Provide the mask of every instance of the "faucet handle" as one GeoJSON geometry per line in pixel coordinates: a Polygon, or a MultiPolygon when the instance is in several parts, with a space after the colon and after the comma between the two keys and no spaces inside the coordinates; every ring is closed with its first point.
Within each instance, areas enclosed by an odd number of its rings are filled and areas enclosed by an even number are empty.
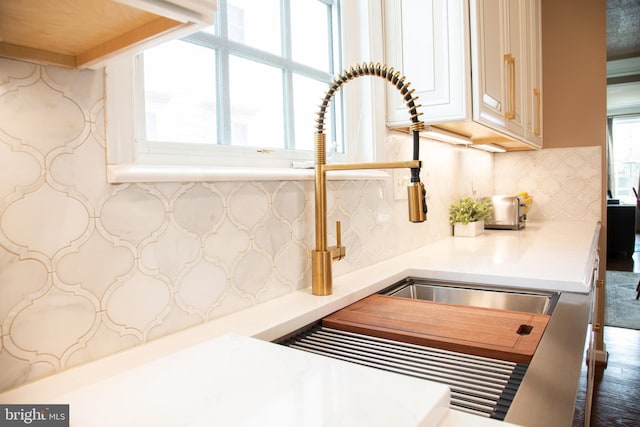
{"type": "Polygon", "coordinates": [[[346,247],[341,245],[341,222],[336,220],[336,247],[331,248],[332,258],[334,260],[340,260],[346,256],[346,247]]]}

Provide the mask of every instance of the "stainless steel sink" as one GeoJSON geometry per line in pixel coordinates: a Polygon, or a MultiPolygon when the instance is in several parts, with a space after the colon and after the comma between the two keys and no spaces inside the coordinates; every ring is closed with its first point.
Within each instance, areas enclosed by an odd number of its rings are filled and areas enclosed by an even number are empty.
{"type": "Polygon", "coordinates": [[[494,287],[475,283],[444,281],[409,277],[378,293],[424,299],[475,306],[514,309],[527,312],[553,314],[530,363],[526,365],[475,356],[326,328],[320,319],[280,338],[276,342],[290,347],[349,362],[449,385],[451,392],[451,408],[520,425],[544,426],[551,425],[570,425],[573,416],[583,358],[566,355],[578,355],[584,351],[591,306],[591,295],[566,292],[557,292],[528,289],[494,287]],[[481,297],[459,297],[469,290],[476,291],[466,295],[481,295],[481,297]],[[430,294],[419,291],[427,288],[441,291],[430,294]],[[541,399],[540,396],[553,396],[553,399],[541,399]],[[529,303],[512,303],[523,299],[529,303]]]}
{"type": "Polygon", "coordinates": [[[551,315],[559,297],[559,293],[551,291],[527,290],[512,288],[493,287],[477,284],[461,282],[451,282],[409,277],[380,292],[385,295],[454,304],[507,310],[551,315]]]}

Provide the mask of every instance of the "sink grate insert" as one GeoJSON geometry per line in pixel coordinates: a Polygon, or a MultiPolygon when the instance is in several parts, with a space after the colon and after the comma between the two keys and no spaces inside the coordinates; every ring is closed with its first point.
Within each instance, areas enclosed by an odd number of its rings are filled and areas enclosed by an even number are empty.
{"type": "Polygon", "coordinates": [[[527,369],[527,365],[444,350],[328,328],[321,326],[315,326],[296,334],[292,334],[279,340],[280,344],[293,348],[358,364],[445,384],[451,388],[451,408],[504,421],[506,414],[527,369]]]}

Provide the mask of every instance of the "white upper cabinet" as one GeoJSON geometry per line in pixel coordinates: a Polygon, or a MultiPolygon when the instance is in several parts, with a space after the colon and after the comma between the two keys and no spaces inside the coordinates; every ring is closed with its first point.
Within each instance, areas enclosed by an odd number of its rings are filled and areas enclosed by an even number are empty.
{"type": "MultiPolygon", "coordinates": [[[[492,143],[507,149],[540,148],[542,143],[540,16],[540,0],[394,0],[385,3],[386,62],[391,66],[396,66],[411,82],[422,108],[424,122],[469,138],[475,143],[492,143]]],[[[408,115],[400,97],[390,87],[387,102],[387,119],[389,127],[403,127],[407,125],[408,115]]]]}
{"type": "Polygon", "coordinates": [[[136,52],[171,38],[177,38],[213,23],[217,0],[59,0],[53,1],[31,0],[0,1],[0,56],[34,62],[76,68],[99,67],[108,59],[125,52],[136,52]]]}
{"type": "Polygon", "coordinates": [[[519,138],[524,138],[523,113],[523,74],[525,62],[523,37],[524,19],[522,15],[519,1],[507,0],[473,0],[471,4],[472,45],[476,48],[472,49],[472,68],[475,72],[473,76],[474,89],[477,94],[474,98],[474,120],[519,138]]]}
{"type": "Polygon", "coordinates": [[[541,29],[541,0],[532,0],[524,2],[528,9],[526,14],[527,36],[526,44],[527,54],[526,58],[528,63],[525,69],[527,73],[525,83],[525,102],[528,104],[523,108],[526,113],[525,122],[525,139],[531,143],[538,147],[542,147],[542,52],[541,29]]]}
{"type": "MultiPolygon", "coordinates": [[[[391,0],[385,2],[385,28],[386,62],[406,76],[423,106],[422,110],[426,114],[421,118],[427,123],[434,123],[434,118],[450,120],[463,120],[471,113],[471,93],[465,89],[470,83],[469,42],[467,19],[468,9],[463,1],[430,0],[391,0]]],[[[407,109],[400,93],[391,86],[387,97],[388,125],[394,127],[406,125],[408,118],[407,109]]]]}

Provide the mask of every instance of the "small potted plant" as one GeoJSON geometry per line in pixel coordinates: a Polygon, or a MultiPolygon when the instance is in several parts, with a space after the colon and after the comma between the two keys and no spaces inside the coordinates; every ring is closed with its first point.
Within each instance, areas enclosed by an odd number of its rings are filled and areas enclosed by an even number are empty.
{"type": "Polygon", "coordinates": [[[490,199],[483,199],[477,200],[471,197],[465,197],[451,204],[449,211],[449,219],[450,223],[454,228],[454,236],[465,236],[472,237],[481,234],[484,230],[484,221],[492,216],[493,209],[493,205],[490,199]]]}

